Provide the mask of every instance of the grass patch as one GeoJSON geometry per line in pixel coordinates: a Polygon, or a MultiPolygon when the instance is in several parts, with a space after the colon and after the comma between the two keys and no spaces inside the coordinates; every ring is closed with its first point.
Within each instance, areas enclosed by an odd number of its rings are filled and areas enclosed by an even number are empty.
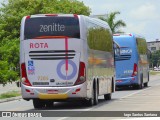
{"type": "Polygon", "coordinates": [[[0,94],[0,99],[11,98],[12,97],[16,97],[21,95],[19,91],[11,91],[9,92],[8,92],[0,94]]]}
{"type": "Polygon", "coordinates": [[[150,71],[150,75],[155,75],[160,74],[160,72],[156,71],[150,71]]]}

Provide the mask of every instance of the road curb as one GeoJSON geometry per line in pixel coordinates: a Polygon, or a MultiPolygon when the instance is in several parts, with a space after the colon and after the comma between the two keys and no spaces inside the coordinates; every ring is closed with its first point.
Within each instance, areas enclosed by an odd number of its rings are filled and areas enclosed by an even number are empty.
{"type": "Polygon", "coordinates": [[[3,99],[0,100],[0,103],[8,102],[11,101],[18,100],[22,99],[22,96],[17,96],[19,97],[15,97],[3,99]]]}

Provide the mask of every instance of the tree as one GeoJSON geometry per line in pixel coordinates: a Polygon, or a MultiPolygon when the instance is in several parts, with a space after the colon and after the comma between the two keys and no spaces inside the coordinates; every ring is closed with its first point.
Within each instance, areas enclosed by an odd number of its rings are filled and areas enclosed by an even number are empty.
{"type": "Polygon", "coordinates": [[[8,2],[6,3],[2,3],[2,7],[0,9],[0,83],[6,84],[9,81],[15,81],[18,79],[19,73],[19,46],[20,26],[21,20],[23,16],[25,16],[35,14],[63,13],[72,14],[78,14],[89,15],[91,11],[89,7],[85,6],[83,2],[81,2],[74,0],[8,0],[8,2]]]}
{"type": "Polygon", "coordinates": [[[126,27],[126,25],[124,21],[123,20],[119,20],[115,21],[116,15],[120,14],[120,12],[116,11],[117,12],[112,12],[107,15],[107,18],[101,17],[99,18],[102,20],[108,23],[110,27],[112,32],[114,33],[119,32],[123,32],[118,29],[121,27],[126,27]]]}
{"type": "Polygon", "coordinates": [[[152,53],[150,60],[149,58],[150,63],[150,67],[154,67],[155,66],[159,67],[160,65],[160,50],[157,50],[159,51],[154,51],[156,52],[152,53]]]}

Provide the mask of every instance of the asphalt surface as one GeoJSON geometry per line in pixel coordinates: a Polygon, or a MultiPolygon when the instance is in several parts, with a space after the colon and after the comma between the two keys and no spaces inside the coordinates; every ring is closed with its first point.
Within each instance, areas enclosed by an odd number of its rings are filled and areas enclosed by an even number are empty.
{"type": "MultiPolygon", "coordinates": [[[[54,107],[50,109],[47,109],[37,110],[41,112],[46,111],[52,112],[55,111],[62,111],[60,112],[62,116],[60,117],[54,117],[54,120],[66,120],[79,119],[79,117],[68,117],[64,116],[63,113],[63,111],[76,111],[81,111],[83,114],[83,111],[130,111],[160,111],[160,75],[154,75],[156,76],[151,76],[150,79],[149,86],[140,90],[136,90],[131,88],[123,89],[119,90],[112,94],[112,100],[108,101],[105,101],[102,95],[99,98],[99,104],[95,106],[91,107],[87,107],[79,102],[57,102],[54,107]]],[[[10,98],[13,99],[8,102],[5,101],[0,103],[0,111],[26,111],[26,112],[30,111],[32,112],[36,110],[33,107],[32,101],[25,101],[20,97],[15,100],[15,98],[10,98]]],[[[17,90],[20,90],[20,88],[16,88],[16,84],[13,87],[14,83],[13,85],[7,85],[3,91],[4,92],[6,92],[8,86],[9,88],[8,90],[15,90],[14,87],[17,90]]],[[[83,118],[84,120],[86,119],[87,120],[92,119],[97,120],[100,118],[98,117],[93,117],[95,118],[89,117],[91,118],[83,118]]],[[[112,118],[107,118],[107,120],[110,119],[124,119],[122,118],[117,118],[115,114],[115,118],[113,118],[114,116],[114,114],[112,118]]],[[[73,112],[69,113],[74,116],[75,116],[73,112]]],[[[106,118],[100,117],[102,119],[106,120],[106,118]]],[[[78,113],[78,114],[80,117],[81,113],[78,113]]],[[[0,89],[4,88],[4,87],[0,88],[0,89]]],[[[93,113],[90,114],[94,114],[94,112],[93,113]]]]}

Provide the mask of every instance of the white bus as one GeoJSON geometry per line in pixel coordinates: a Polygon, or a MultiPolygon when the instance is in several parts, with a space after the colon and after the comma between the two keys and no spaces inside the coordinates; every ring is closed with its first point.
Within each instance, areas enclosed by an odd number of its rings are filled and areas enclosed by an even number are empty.
{"type": "Polygon", "coordinates": [[[108,24],[98,19],[90,18],[86,16],[80,15],[62,14],[64,15],[56,14],[42,14],[40,15],[35,15],[27,16],[23,17],[21,23],[20,46],[20,54],[21,76],[21,84],[22,96],[24,100],[28,100],[32,99],[33,101],[34,108],[50,107],[54,105],[53,103],[57,101],[79,100],[86,101],[88,105],[96,105],[98,102],[98,96],[103,95],[106,100],[111,98],[111,93],[114,92],[115,87],[114,76],[114,61],[113,42],[113,38],[108,24]]]}

